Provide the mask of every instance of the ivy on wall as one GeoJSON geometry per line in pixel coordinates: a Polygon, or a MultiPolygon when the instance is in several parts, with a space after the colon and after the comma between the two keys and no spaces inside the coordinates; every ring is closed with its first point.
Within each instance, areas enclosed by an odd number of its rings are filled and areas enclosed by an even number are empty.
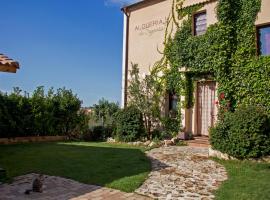
{"type": "Polygon", "coordinates": [[[224,98],[220,99],[220,107],[233,110],[240,104],[259,104],[263,106],[270,112],[270,56],[257,56],[256,49],[256,34],[255,21],[258,13],[261,7],[261,0],[219,0],[216,8],[218,21],[217,23],[209,26],[206,33],[200,36],[193,36],[192,29],[192,18],[194,13],[204,6],[204,3],[193,6],[182,8],[183,1],[178,1],[177,16],[172,15],[168,22],[172,21],[176,24],[177,30],[173,36],[167,29],[164,45],[165,43],[164,55],[161,61],[157,62],[153,70],[157,73],[162,70],[164,76],[160,77],[164,84],[164,91],[172,90],[177,91],[179,95],[184,95],[185,99],[179,110],[180,112],[181,107],[189,108],[193,107],[194,102],[193,95],[195,81],[203,77],[207,74],[207,77],[218,82],[218,94],[224,94],[224,98]],[[181,19],[181,25],[176,23],[181,19]]]}

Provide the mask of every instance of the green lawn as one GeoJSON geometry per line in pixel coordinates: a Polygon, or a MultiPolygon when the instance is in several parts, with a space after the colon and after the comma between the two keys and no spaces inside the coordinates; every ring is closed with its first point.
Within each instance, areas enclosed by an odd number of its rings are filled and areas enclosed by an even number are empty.
{"type": "Polygon", "coordinates": [[[150,162],[143,152],[143,148],[132,147],[125,145],[101,143],[76,142],[46,143],[26,144],[6,145],[0,145],[0,166],[7,170],[7,175],[9,179],[16,176],[33,172],[70,178],[84,183],[100,185],[117,189],[128,192],[132,192],[142,184],[150,171],[151,167],[150,162]]]}
{"type": "Polygon", "coordinates": [[[216,193],[216,199],[219,200],[270,200],[270,164],[256,163],[245,161],[244,162],[238,161],[225,161],[215,160],[225,166],[228,173],[229,179],[225,181],[216,193]]]}

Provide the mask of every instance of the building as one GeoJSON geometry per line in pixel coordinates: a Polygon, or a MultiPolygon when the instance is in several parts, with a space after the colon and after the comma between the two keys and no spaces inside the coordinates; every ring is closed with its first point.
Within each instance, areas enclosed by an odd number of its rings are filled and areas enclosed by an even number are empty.
{"type": "Polygon", "coordinates": [[[17,69],[19,69],[19,64],[18,62],[13,60],[9,58],[3,54],[0,54],[0,72],[5,72],[16,73],[17,69]]]}
{"type": "MultiPolygon", "coordinates": [[[[124,17],[123,52],[122,79],[122,106],[126,105],[127,99],[128,71],[131,69],[131,63],[137,63],[140,67],[140,72],[143,74],[148,74],[151,66],[162,57],[158,50],[162,51],[164,47],[164,36],[167,25],[166,21],[169,16],[174,12],[172,8],[173,0],[145,0],[134,4],[127,6],[122,9],[124,17]]],[[[182,110],[183,117],[182,124],[186,132],[191,132],[195,135],[208,135],[208,128],[215,123],[217,114],[217,106],[215,103],[217,100],[217,84],[213,81],[198,81],[194,92],[195,102],[194,108],[182,110]]],[[[202,8],[201,8],[193,14],[193,31],[195,35],[203,34],[211,24],[215,24],[218,20],[216,14],[216,7],[219,0],[185,0],[182,6],[185,8],[192,6],[196,4],[204,3],[202,8]]],[[[255,24],[258,33],[260,33],[260,37],[257,37],[257,42],[260,52],[266,55],[270,55],[270,0],[262,0],[261,10],[258,14],[255,24]]],[[[167,109],[173,104],[174,99],[172,95],[168,102],[167,109]]]]}

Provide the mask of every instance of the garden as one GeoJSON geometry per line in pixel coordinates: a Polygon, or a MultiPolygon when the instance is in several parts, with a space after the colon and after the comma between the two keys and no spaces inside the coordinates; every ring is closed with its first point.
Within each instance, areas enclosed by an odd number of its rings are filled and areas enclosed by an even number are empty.
{"type": "Polygon", "coordinates": [[[39,87],[30,95],[16,87],[11,94],[0,93],[0,138],[9,138],[27,136],[66,136],[68,141],[49,143],[39,143],[0,145],[0,167],[6,168],[6,175],[1,177],[2,181],[9,181],[16,176],[33,172],[70,178],[83,183],[99,185],[113,188],[128,192],[132,192],[144,183],[151,170],[150,160],[146,156],[145,151],[163,145],[162,140],[170,140],[183,131],[181,109],[191,109],[194,105],[194,90],[196,81],[203,79],[210,79],[218,82],[218,105],[219,109],[218,120],[214,127],[210,128],[210,142],[213,149],[226,155],[232,160],[211,159],[226,167],[228,178],[215,193],[217,199],[269,199],[270,164],[261,160],[270,157],[270,96],[269,92],[270,78],[270,56],[259,56],[256,51],[254,22],[261,6],[261,0],[251,0],[233,1],[225,0],[219,2],[217,9],[218,23],[210,26],[204,35],[194,37],[192,33],[192,14],[202,8],[204,4],[197,4],[186,9],[177,8],[177,16],[172,15],[168,20],[168,24],[173,22],[178,29],[173,37],[170,29],[166,29],[164,57],[153,66],[150,74],[141,78],[138,64],[132,64],[130,71],[130,78],[128,86],[128,102],[125,108],[120,108],[118,104],[102,99],[90,108],[91,112],[86,113],[79,98],[72,91],[65,88],[61,88],[55,91],[52,87],[46,94],[43,87],[39,87]],[[171,91],[179,96],[185,96],[167,116],[163,115],[161,107],[164,95],[171,91]],[[143,144],[147,142],[147,145],[128,145],[132,143],[143,144]],[[184,21],[181,25],[177,23],[177,19],[184,21]],[[149,148],[150,141],[156,143],[149,148]]]}
{"type": "MultiPolygon", "coordinates": [[[[30,173],[38,173],[55,176],[59,176],[72,179],[84,183],[104,186],[121,190],[127,192],[132,192],[143,183],[151,169],[150,162],[144,153],[145,148],[137,147],[133,147],[123,144],[115,144],[87,142],[58,142],[56,143],[34,143],[26,144],[4,145],[0,145],[0,161],[1,165],[6,171],[5,181],[11,181],[14,177],[30,173]]],[[[2,181],[4,181],[2,176],[2,181]]]]}

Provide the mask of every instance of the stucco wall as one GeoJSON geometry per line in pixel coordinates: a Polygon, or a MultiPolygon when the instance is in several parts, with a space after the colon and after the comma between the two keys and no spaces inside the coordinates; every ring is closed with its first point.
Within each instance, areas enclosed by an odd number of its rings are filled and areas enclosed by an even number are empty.
{"type": "Polygon", "coordinates": [[[266,23],[270,23],[270,0],[262,0],[262,5],[261,10],[258,14],[257,20],[256,20],[255,24],[258,25],[264,24],[266,23]]]}
{"type": "Polygon", "coordinates": [[[184,0],[183,5],[183,7],[187,7],[193,5],[206,2],[215,1],[213,0],[184,0]]]}
{"type": "Polygon", "coordinates": [[[129,18],[130,19],[129,30],[129,39],[128,44],[129,48],[128,58],[129,68],[130,70],[131,62],[139,64],[142,73],[146,74],[149,73],[149,67],[151,66],[163,56],[156,50],[158,49],[163,50],[163,45],[164,37],[166,26],[166,20],[170,13],[172,5],[172,0],[167,0],[151,5],[151,6],[132,11],[129,18]]]}

